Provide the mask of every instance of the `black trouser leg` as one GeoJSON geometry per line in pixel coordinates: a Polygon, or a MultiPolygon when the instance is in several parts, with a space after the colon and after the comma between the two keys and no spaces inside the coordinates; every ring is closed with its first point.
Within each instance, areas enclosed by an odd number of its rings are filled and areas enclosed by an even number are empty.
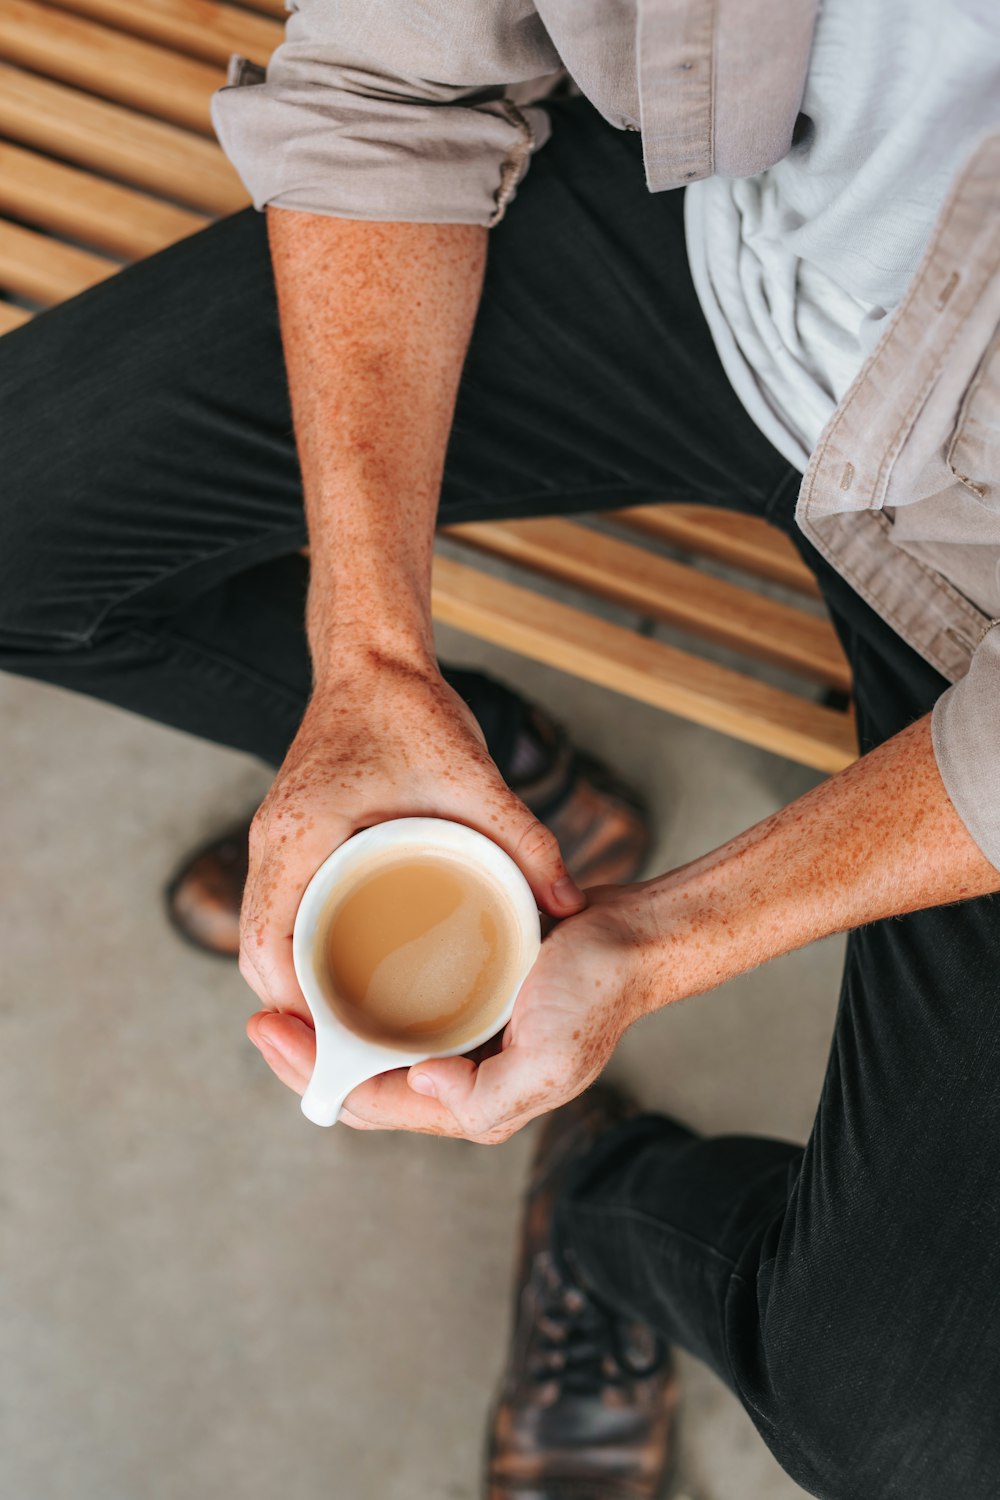
{"type": "MultiPolygon", "coordinates": [[[[0,668],[87,693],[212,740],[279,761],[298,724],[311,684],[302,620],[304,568],[294,555],[306,538],[264,221],[247,211],[153,257],[0,340],[0,668]]],[[[441,521],[584,510],[674,498],[766,505],[788,470],[743,413],[718,364],[686,270],[680,195],[648,195],[637,139],[613,130],[581,99],[556,105],[554,137],[534,163],[509,216],[491,238],[485,291],[460,389],[441,501],[441,521]]],[[[501,769],[511,721],[523,711],[517,696],[466,673],[456,681],[481,719],[501,769]]]]}
{"type": "MultiPolygon", "coordinates": [[[[851,934],[829,1068],[806,1149],[759,1138],[698,1139],[663,1119],[645,1118],[605,1141],[563,1212],[562,1232],[597,1291],[708,1361],[735,1390],[778,1460],[810,1493],[832,1500],[993,1500],[1000,1485],[1000,1199],[995,1161],[1000,1119],[1000,901],[992,897],[873,924],[851,934]]],[[[869,749],[928,711],[946,684],[807,548],[821,578],[854,666],[861,742],[869,749]]]]}

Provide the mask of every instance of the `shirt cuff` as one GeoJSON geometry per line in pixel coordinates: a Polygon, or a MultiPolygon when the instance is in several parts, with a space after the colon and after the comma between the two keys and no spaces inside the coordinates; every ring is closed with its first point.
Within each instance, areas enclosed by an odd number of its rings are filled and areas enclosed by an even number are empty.
{"type": "Polygon", "coordinates": [[[1000,870],[1000,622],[995,623],[982,638],[974,654],[968,674],[950,688],[936,701],[932,718],[932,740],[938,768],[948,794],[962,822],[985,857],[1000,870]]]}
{"type": "Polygon", "coordinates": [[[478,224],[489,227],[499,221],[527,169],[532,154],[549,138],[549,118],[544,108],[519,106],[502,97],[436,103],[364,95],[348,89],[271,81],[224,88],[212,97],[212,118],[219,140],[259,210],[268,205],[359,220],[478,224]]]}

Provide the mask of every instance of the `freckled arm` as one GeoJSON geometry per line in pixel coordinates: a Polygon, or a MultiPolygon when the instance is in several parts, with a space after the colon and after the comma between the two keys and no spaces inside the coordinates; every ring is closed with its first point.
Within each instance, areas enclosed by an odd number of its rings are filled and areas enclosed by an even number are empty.
{"type": "Polygon", "coordinates": [[[1000,873],[982,854],[956,813],[939,775],[931,742],[931,719],[927,716],[777,813],[701,859],[635,889],[629,915],[647,958],[640,966],[636,1004],[640,1013],[712,988],[726,980],[818,938],[914,910],[961,901],[1000,890],[1000,873]]]}
{"type": "Polygon", "coordinates": [[[294,970],[291,938],[297,909],[308,880],[326,857],[356,830],[396,817],[433,816],[453,819],[487,834],[519,864],[542,910],[561,917],[581,908],[585,900],[567,873],[556,839],[504,782],[471,710],[439,673],[429,613],[433,532],[458,383],[482,288],[487,230],[479,225],[365,222],[270,208],[268,225],[311,551],[310,587],[305,619],[313,665],[313,693],[280,768],[250,827],[248,872],[241,914],[240,970],[265,1006],[304,1015],[306,1007],[294,970]]]}
{"type": "Polygon", "coordinates": [[[429,602],[432,538],[442,472],[458,381],[482,287],[487,231],[479,226],[355,221],[269,208],[268,227],[311,546],[308,628],[317,691],[343,668],[345,657],[370,651],[423,663],[433,660],[429,602]]]}

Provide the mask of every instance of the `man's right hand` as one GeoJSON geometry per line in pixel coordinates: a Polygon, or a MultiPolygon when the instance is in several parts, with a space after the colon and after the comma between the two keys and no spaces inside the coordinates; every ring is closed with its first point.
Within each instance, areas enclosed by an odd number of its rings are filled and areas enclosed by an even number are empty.
{"type": "Polygon", "coordinates": [[[367,649],[344,661],[313,698],[283,764],[251,827],[249,868],[241,919],[240,970],[265,1007],[309,1018],[292,964],[292,932],[296,910],[308,880],[327,856],[354,832],[376,823],[401,816],[435,816],[459,821],[487,835],[512,857],[528,879],[540,909],[553,917],[566,917],[581,909],[586,901],[566,872],[555,837],[506,785],[488,753],[481,730],[468,707],[443,680],[433,659],[395,656],[367,649]]]}

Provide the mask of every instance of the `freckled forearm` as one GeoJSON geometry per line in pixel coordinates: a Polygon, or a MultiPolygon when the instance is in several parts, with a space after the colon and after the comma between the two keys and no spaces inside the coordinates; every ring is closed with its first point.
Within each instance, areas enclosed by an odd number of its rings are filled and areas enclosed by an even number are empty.
{"type": "Polygon", "coordinates": [[[673,999],[702,992],[810,941],[890,916],[967,899],[1000,890],[1000,872],[982,855],[950,802],[935,764],[929,715],[803,797],[700,860],[637,888],[633,917],[644,951],[638,1009],[653,1009],[673,999]]]}
{"type": "Polygon", "coordinates": [[[309,531],[312,568],[308,624],[317,682],[355,650],[388,650],[416,658],[432,654],[429,601],[432,540],[441,479],[458,382],[482,286],[487,231],[475,226],[368,223],[269,209],[269,234],[309,531]]]}

